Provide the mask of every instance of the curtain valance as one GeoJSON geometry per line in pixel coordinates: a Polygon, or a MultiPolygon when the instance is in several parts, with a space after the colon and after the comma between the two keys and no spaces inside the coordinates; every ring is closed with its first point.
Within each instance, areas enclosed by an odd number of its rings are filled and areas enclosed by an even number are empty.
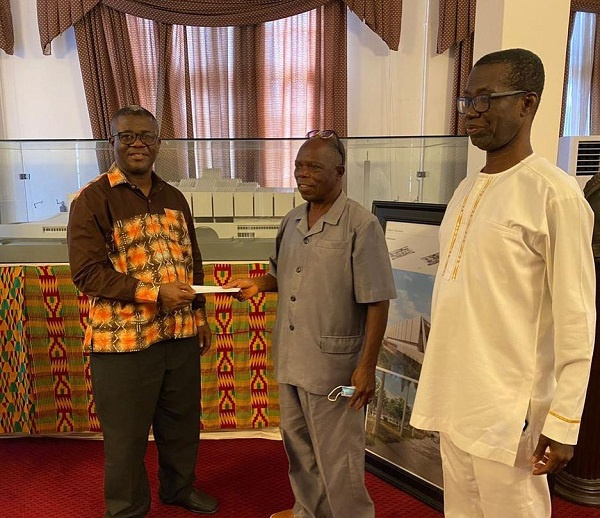
{"type": "Polygon", "coordinates": [[[401,30],[402,0],[344,0],[349,9],[353,12],[374,32],[379,35],[391,50],[398,50],[401,30]]]}
{"type": "Polygon", "coordinates": [[[0,0],[0,49],[11,55],[14,53],[14,36],[11,11],[10,0],[0,0]]]}
{"type": "MultiPolygon", "coordinates": [[[[251,2],[243,0],[52,0],[37,0],[38,23],[42,50],[48,56],[51,52],[50,45],[53,39],[80,20],[99,3],[115,10],[138,17],[154,20],[166,24],[213,27],[253,25],[300,14],[337,0],[255,0],[251,2]]],[[[399,44],[402,0],[344,0],[349,8],[354,12],[375,32],[384,40],[390,49],[397,50],[399,44]]]]}
{"type": "Polygon", "coordinates": [[[475,24],[476,0],[440,0],[439,5],[439,23],[437,39],[437,53],[441,54],[447,50],[453,45],[458,44],[469,39],[474,32],[475,24]]]}
{"type": "Polygon", "coordinates": [[[600,0],[571,0],[571,12],[575,12],[579,11],[584,12],[589,12],[593,13],[600,14],[600,0]]]}

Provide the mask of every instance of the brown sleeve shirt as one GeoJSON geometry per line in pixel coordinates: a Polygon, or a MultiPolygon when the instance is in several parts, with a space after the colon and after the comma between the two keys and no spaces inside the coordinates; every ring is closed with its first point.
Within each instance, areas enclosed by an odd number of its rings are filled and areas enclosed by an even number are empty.
{"type": "Polygon", "coordinates": [[[75,285],[90,298],[89,324],[84,338],[84,350],[98,352],[128,352],[140,350],[165,339],[189,337],[197,334],[197,326],[204,325],[204,297],[199,294],[189,308],[169,312],[161,309],[157,303],[160,284],[177,281],[197,285],[203,284],[202,260],[195,235],[193,220],[188,204],[181,192],[165,182],[153,173],[151,190],[147,198],[140,189],[128,182],[124,174],[113,164],[111,169],[83,188],[71,204],[67,235],[71,272],[75,285]]]}

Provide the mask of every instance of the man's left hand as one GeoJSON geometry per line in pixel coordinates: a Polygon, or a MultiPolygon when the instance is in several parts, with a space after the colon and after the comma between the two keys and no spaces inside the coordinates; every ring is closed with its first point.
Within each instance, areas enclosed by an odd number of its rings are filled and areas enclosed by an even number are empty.
{"type": "Polygon", "coordinates": [[[542,475],[550,473],[556,473],[563,469],[573,456],[574,450],[574,446],[560,443],[541,434],[537,446],[530,461],[533,466],[533,475],[542,475]]]}
{"type": "Polygon", "coordinates": [[[369,403],[373,398],[375,391],[375,369],[359,365],[354,372],[351,379],[352,385],[355,386],[355,394],[350,398],[349,407],[359,410],[369,403]]]}
{"type": "Polygon", "coordinates": [[[200,354],[203,355],[210,349],[211,343],[212,334],[208,323],[198,327],[198,335],[200,350],[200,354]]]}

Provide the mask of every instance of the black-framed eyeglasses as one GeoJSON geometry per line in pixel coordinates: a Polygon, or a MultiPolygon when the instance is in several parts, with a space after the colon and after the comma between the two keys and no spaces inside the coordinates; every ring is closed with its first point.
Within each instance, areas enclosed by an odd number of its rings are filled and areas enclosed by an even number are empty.
{"type": "Polygon", "coordinates": [[[470,106],[472,106],[475,112],[479,113],[479,114],[487,112],[490,108],[491,99],[503,97],[529,93],[528,91],[520,90],[514,91],[500,92],[488,94],[483,94],[472,97],[465,96],[456,98],[457,110],[460,114],[466,114],[470,106]]]}
{"type": "Polygon", "coordinates": [[[109,136],[113,137],[118,137],[119,141],[123,144],[129,146],[133,145],[138,138],[144,145],[149,146],[156,144],[158,139],[158,135],[151,133],[142,133],[140,134],[132,132],[127,131],[123,131],[109,136]]]}
{"type": "Polygon", "coordinates": [[[345,165],[345,149],[341,141],[339,136],[335,130],[327,129],[322,130],[311,130],[306,134],[306,138],[310,139],[311,138],[318,137],[324,139],[329,139],[333,137],[335,141],[336,147],[342,159],[342,164],[340,165],[345,165]]]}

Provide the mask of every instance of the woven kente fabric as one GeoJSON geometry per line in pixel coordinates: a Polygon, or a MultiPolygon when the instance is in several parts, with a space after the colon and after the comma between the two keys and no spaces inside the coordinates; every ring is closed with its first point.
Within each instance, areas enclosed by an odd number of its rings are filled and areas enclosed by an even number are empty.
{"type": "MultiPolygon", "coordinates": [[[[88,315],[88,300],[73,286],[68,265],[4,266],[0,271],[0,352],[2,362],[2,377],[0,381],[0,433],[19,433],[42,434],[69,432],[100,432],[100,425],[95,412],[91,384],[89,355],[83,353],[82,342],[88,315]]],[[[202,359],[202,417],[201,426],[203,430],[262,428],[279,424],[278,391],[274,376],[271,352],[271,335],[276,309],[276,294],[262,294],[242,304],[227,294],[207,295],[207,314],[213,335],[213,347],[202,359]]],[[[205,264],[205,284],[222,285],[236,277],[255,277],[266,273],[267,263],[239,264],[205,264]]]]}
{"type": "Polygon", "coordinates": [[[38,433],[100,431],[99,423],[94,411],[89,374],[89,357],[82,352],[83,324],[81,316],[81,295],[71,281],[70,268],[66,265],[25,266],[25,308],[27,316],[27,336],[31,344],[32,360],[31,366],[36,394],[36,407],[35,420],[38,433]]]}
{"type": "MultiPolygon", "coordinates": [[[[207,298],[207,313],[213,334],[213,347],[204,355],[202,363],[202,395],[203,411],[202,424],[205,429],[261,428],[279,425],[278,389],[274,378],[271,351],[271,334],[276,314],[276,294],[260,294],[246,302],[239,302],[225,294],[216,294],[207,298]]],[[[211,275],[205,274],[205,284],[212,278],[213,285],[222,285],[237,277],[257,277],[266,273],[267,263],[239,264],[213,264],[211,275]]]]}
{"type": "Polygon", "coordinates": [[[35,409],[35,400],[31,377],[31,372],[28,367],[30,363],[30,350],[25,334],[24,293],[24,269],[21,265],[14,267],[0,267],[0,361],[1,365],[0,380],[0,433],[36,433],[34,417],[35,409]]]}

